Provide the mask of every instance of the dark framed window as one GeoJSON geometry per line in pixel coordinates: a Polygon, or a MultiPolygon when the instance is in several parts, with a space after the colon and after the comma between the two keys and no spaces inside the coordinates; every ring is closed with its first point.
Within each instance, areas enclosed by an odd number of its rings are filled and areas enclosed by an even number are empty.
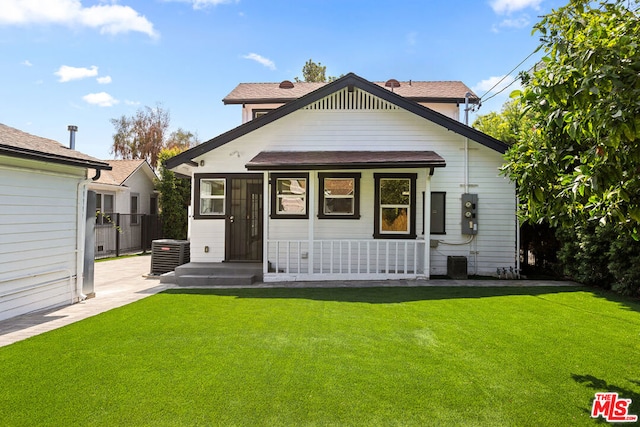
{"type": "Polygon", "coordinates": [[[430,223],[431,225],[430,234],[439,234],[443,235],[446,234],[445,224],[446,222],[446,192],[431,192],[431,212],[430,223]]]}
{"type": "Polygon", "coordinates": [[[325,219],[360,219],[360,173],[319,173],[319,202],[318,217],[325,219]]]}
{"type": "Polygon", "coordinates": [[[374,175],[375,185],[375,199],[374,238],[403,238],[412,239],[416,238],[416,184],[417,174],[376,174],[374,175]]]}
{"type": "Polygon", "coordinates": [[[301,219],[308,218],[308,195],[307,188],[309,173],[291,173],[277,174],[273,173],[271,177],[272,190],[271,191],[271,218],[280,218],[301,219]]]}
{"type": "Polygon", "coordinates": [[[108,194],[96,193],[96,225],[108,225],[115,222],[114,211],[114,198],[115,198],[114,194],[108,194]]]}
{"type": "Polygon", "coordinates": [[[139,215],[138,217],[139,209],[139,195],[137,194],[132,194],[130,197],[130,206],[131,222],[130,220],[131,225],[138,225],[140,221],[139,220],[139,215]]]}
{"type": "Polygon", "coordinates": [[[194,179],[195,183],[194,196],[194,218],[199,219],[218,219],[225,218],[226,208],[226,179],[224,175],[216,174],[195,174],[194,179]]]}
{"type": "Polygon", "coordinates": [[[274,109],[253,109],[252,112],[252,119],[255,119],[260,117],[268,113],[274,109]]]}

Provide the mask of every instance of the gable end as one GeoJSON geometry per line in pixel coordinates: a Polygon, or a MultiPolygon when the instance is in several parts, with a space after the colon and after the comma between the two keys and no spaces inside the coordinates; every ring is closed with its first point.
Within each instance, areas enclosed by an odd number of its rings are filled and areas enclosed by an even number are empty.
{"type": "Polygon", "coordinates": [[[399,110],[400,108],[396,105],[373,95],[359,88],[348,87],[342,89],[319,100],[302,108],[304,110],[399,110]]]}
{"type": "Polygon", "coordinates": [[[386,103],[380,105],[394,105],[393,109],[404,109],[441,126],[462,136],[466,137],[500,153],[505,153],[508,147],[505,143],[431,109],[394,93],[390,90],[368,81],[350,72],[345,76],[314,91],[294,101],[288,103],[262,116],[250,121],[167,160],[166,167],[172,169],[182,164],[189,163],[195,158],[300,109],[320,109],[320,105],[326,102],[335,106],[343,107],[348,106],[356,89],[367,94],[366,99],[378,98],[386,103]],[[348,98],[340,94],[349,94],[348,98]]]}

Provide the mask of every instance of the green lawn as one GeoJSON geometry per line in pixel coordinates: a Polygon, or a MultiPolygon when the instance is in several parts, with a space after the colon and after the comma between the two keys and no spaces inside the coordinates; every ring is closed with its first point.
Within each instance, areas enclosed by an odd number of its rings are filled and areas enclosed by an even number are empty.
{"type": "Polygon", "coordinates": [[[614,391],[633,401],[630,413],[640,415],[640,303],[585,288],[425,288],[173,290],[36,337],[0,349],[0,425],[5,426],[162,426],[183,425],[310,426],[349,425],[368,426],[403,425],[542,426],[597,425],[589,414],[595,391],[614,391]]]}

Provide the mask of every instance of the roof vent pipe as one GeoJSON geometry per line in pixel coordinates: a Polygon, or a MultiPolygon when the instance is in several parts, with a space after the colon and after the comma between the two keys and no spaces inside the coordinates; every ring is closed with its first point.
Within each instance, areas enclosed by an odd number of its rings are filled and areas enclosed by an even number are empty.
{"type": "Polygon", "coordinates": [[[69,148],[73,150],[75,150],[75,133],[77,132],[78,128],[78,127],[74,125],[70,125],[68,126],[68,130],[70,133],[70,137],[69,148]]]}

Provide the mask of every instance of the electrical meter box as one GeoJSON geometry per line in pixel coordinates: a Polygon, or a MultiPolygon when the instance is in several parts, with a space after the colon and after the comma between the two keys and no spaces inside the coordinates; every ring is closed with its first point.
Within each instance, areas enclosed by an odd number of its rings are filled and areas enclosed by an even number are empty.
{"type": "Polygon", "coordinates": [[[465,235],[476,235],[478,231],[478,216],[477,212],[478,200],[478,195],[466,193],[461,196],[462,206],[462,210],[461,233],[465,235]]]}

